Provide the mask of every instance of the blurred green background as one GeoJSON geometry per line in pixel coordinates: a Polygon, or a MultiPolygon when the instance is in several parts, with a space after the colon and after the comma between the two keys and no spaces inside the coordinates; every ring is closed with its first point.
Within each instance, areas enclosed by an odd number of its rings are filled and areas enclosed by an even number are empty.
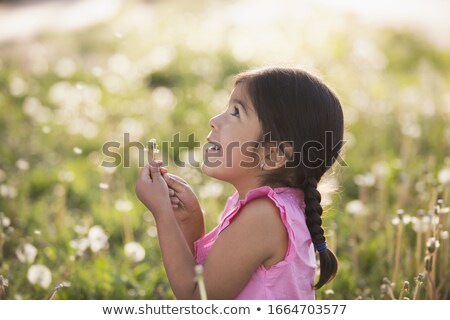
{"type": "MultiPolygon", "coordinates": [[[[0,9],[0,299],[48,299],[57,285],[56,299],[172,299],[159,251],[154,220],[134,196],[134,184],[138,170],[137,149],[131,147],[131,167],[108,168],[101,166],[102,161],[112,161],[102,153],[102,145],[109,141],[121,142],[121,155],[130,147],[123,144],[124,132],[130,133],[131,140],[145,144],[150,138],[169,142],[177,131],[183,141],[192,133],[203,144],[209,131],[208,120],[226,105],[232,86],[232,75],[249,68],[270,65],[299,66],[318,75],[338,93],[344,109],[346,128],[343,158],[348,166],[334,168],[320,187],[323,191],[324,223],[328,240],[341,262],[336,279],[315,293],[318,299],[449,299],[449,218],[448,209],[450,177],[450,46],[442,36],[442,1],[432,1],[435,9],[421,15],[429,2],[419,1],[392,5],[387,15],[386,0],[368,7],[353,1],[344,1],[337,5],[331,1],[148,1],[1,1],[0,9]]],[[[214,226],[233,187],[202,175],[197,167],[178,168],[171,161],[175,155],[170,150],[168,169],[189,181],[199,196],[204,209],[207,232],[214,226]]],[[[201,150],[197,150],[197,160],[201,162],[201,150]]],[[[175,156],[186,157],[186,150],[175,156]]]]}

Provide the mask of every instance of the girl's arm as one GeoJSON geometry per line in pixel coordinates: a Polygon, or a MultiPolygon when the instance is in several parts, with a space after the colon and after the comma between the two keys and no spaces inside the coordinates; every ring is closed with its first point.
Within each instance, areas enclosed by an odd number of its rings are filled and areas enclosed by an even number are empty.
{"type": "MultiPolygon", "coordinates": [[[[232,299],[236,297],[259,266],[279,253],[280,248],[287,248],[286,231],[280,218],[278,209],[269,199],[261,198],[252,201],[242,208],[240,213],[234,221],[224,230],[220,234],[210,251],[204,265],[204,278],[208,299],[232,299]]],[[[168,195],[168,188],[160,173],[158,165],[154,165],[143,169],[136,185],[136,193],[139,198],[150,210],[154,215],[157,227],[163,261],[173,292],[178,299],[200,299],[199,290],[194,280],[194,268],[196,262],[177,222],[168,195]]]]}

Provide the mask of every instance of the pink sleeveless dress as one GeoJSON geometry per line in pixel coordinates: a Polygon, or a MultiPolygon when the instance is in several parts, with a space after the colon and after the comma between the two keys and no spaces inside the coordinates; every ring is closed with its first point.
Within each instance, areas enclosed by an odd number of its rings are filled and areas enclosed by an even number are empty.
{"type": "Polygon", "coordinates": [[[280,215],[288,233],[288,249],[284,259],[267,269],[261,264],[253,274],[247,284],[235,299],[252,300],[311,300],[315,298],[313,285],[315,277],[316,265],[315,253],[310,234],[305,222],[303,190],[287,187],[274,188],[263,186],[249,191],[244,198],[238,202],[239,195],[236,191],[233,196],[229,197],[222,215],[219,225],[194,243],[195,253],[195,260],[200,264],[204,263],[210,250],[221,231],[227,227],[245,204],[260,197],[267,197],[273,201],[280,210],[280,215]]]}

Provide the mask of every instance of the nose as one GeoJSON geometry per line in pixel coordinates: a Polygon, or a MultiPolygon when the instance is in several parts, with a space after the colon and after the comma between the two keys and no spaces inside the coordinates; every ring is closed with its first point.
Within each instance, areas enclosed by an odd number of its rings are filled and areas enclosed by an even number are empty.
{"type": "Polygon", "coordinates": [[[217,120],[219,115],[217,115],[213,117],[209,120],[209,124],[212,129],[217,129],[218,127],[218,122],[217,120]]]}

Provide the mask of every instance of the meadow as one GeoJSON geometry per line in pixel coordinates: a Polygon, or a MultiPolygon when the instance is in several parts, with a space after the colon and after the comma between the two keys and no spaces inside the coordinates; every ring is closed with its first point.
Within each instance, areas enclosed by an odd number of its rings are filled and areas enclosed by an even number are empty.
{"type": "MultiPolygon", "coordinates": [[[[343,158],[347,166],[334,166],[322,184],[325,228],[328,241],[340,261],[337,278],[316,292],[317,299],[448,299],[450,287],[449,241],[450,155],[450,53],[413,32],[396,29],[371,29],[350,16],[330,20],[320,9],[298,19],[294,12],[286,12],[266,18],[240,19],[232,5],[222,6],[215,2],[189,8],[181,2],[176,4],[157,2],[151,7],[126,8],[112,20],[83,30],[61,33],[44,33],[25,41],[0,43],[0,299],[173,299],[160,256],[155,224],[151,215],[133,194],[139,165],[137,149],[132,147],[132,142],[171,141],[176,133],[185,142],[192,133],[203,145],[209,132],[208,119],[224,108],[231,90],[233,75],[248,68],[277,64],[300,66],[318,75],[336,91],[343,105],[346,128],[343,158]],[[112,161],[103,151],[104,143],[119,142],[120,166],[102,167],[102,161],[112,161]],[[324,17],[319,27],[311,16],[324,17]],[[129,133],[129,144],[124,143],[124,133],[129,133]]],[[[190,149],[201,162],[201,149],[189,144],[185,150],[162,150],[156,157],[167,157],[169,171],[181,176],[193,186],[203,206],[207,232],[214,227],[226,201],[233,191],[231,186],[203,175],[198,167],[177,167],[172,160],[186,157],[190,149]]]]}

